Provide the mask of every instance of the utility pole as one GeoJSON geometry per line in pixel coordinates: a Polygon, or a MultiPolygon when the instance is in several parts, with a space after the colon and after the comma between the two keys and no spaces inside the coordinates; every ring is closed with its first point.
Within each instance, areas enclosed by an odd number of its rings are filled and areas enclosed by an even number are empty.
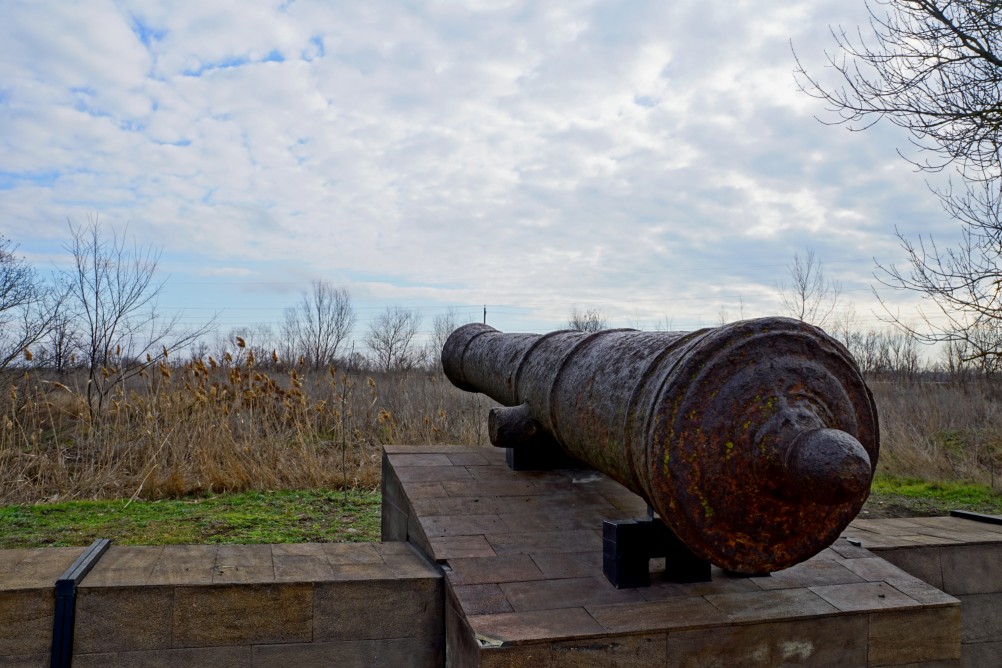
{"type": "Polygon", "coordinates": [[[484,305],[483,314],[483,324],[486,324],[487,314],[487,309],[486,305],[484,305]]]}

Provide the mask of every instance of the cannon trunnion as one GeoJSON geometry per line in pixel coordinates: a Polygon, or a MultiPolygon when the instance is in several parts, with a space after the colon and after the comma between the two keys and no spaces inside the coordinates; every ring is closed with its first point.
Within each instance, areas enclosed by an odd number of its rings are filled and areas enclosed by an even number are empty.
{"type": "Polygon", "coordinates": [[[785,318],[762,318],[687,333],[610,330],[595,333],[560,331],[543,335],[504,334],[484,324],[468,324],[454,331],[443,348],[442,360],[448,378],[463,390],[483,392],[506,407],[491,410],[490,435],[495,446],[525,449],[539,448],[551,438],[570,456],[606,474],[645,499],[671,531],[695,556],[735,573],[757,574],[772,572],[806,560],[832,543],[860,510],[868,495],[879,452],[878,420],[873,400],[853,359],[842,345],[812,325],[785,318]]]}

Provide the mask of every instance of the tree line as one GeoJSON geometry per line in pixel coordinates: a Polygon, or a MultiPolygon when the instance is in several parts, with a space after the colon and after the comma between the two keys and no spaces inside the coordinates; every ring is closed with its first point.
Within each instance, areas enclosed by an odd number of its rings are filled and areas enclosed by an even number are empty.
{"type": "Polygon", "coordinates": [[[69,224],[69,241],[64,245],[71,258],[70,266],[45,278],[19,254],[17,244],[0,234],[0,370],[15,364],[42,367],[60,373],[79,370],[86,374],[86,395],[91,411],[100,411],[112,388],[148,369],[182,359],[255,355],[262,366],[284,364],[324,370],[332,365],[390,372],[437,364],[436,351],[459,322],[454,310],[434,318],[431,344],[419,346],[415,338],[423,323],[418,311],[392,305],[372,320],[361,338],[364,350],[357,350],[349,342],[358,322],[348,289],[317,280],[296,304],[286,309],[278,335],[266,327],[237,329],[210,344],[210,334],[217,328],[214,319],[198,327],[182,327],[181,313],[168,314],[157,304],[166,282],[157,276],[161,251],[130,241],[125,231],[121,233],[93,218],[83,225],[69,224]]]}

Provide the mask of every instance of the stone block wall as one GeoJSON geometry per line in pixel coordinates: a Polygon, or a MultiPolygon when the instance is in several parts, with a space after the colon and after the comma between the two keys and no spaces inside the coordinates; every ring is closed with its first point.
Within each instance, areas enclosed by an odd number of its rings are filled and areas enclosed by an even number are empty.
{"type": "MultiPolygon", "coordinates": [[[[368,666],[379,665],[440,666],[444,663],[444,592],[440,573],[407,543],[111,547],[77,589],[73,667],[176,666],[210,665],[214,668],[264,666],[368,666]]],[[[26,550],[0,552],[0,666],[49,666],[54,605],[53,584],[82,549],[26,550]]]]}

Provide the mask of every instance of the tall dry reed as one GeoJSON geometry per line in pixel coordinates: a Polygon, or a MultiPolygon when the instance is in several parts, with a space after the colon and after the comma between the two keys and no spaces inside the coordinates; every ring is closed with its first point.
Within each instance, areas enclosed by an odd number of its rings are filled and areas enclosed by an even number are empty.
{"type": "MultiPolygon", "coordinates": [[[[377,487],[381,444],[487,444],[486,413],[494,401],[455,389],[440,373],[369,374],[336,370],[308,373],[297,367],[280,371],[260,369],[251,355],[154,367],[130,384],[117,387],[100,415],[93,417],[87,409],[83,376],[57,379],[39,371],[0,374],[0,503],[36,502],[59,498],[164,498],[204,492],[313,487],[377,487]]],[[[1002,406],[998,391],[982,383],[957,384],[874,382],[872,386],[880,415],[882,445],[879,471],[895,475],[983,482],[1002,488],[1002,406]]]]}
{"type": "Polygon", "coordinates": [[[371,375],[333,370],[308,374],[299,368],[280,371],[257,369],[253,357],[153,367],[134,383],[116,388],[100,415],[90,417],[80,379],[51,379],[38,372],[12,373],[2,377],[5,393],[0,413],[0,503],[36,502],[56,498],[164,498],[204,492],[289,488],[378,486],[381,444],[483,443],[487,400],[455,389],[440,374],[415,372],[393,375],[371,375]]]}

